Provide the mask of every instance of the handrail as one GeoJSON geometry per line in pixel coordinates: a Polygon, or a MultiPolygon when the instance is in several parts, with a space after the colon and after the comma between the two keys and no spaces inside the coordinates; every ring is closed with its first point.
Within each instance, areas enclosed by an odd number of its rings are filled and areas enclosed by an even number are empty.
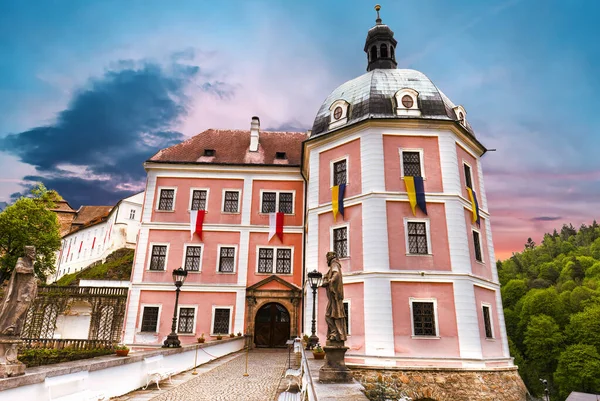
{"type": "Polygon", "coordinates": [[[128,288],[124,287],[90,287],[68,286],[61,286],[51,285],[49,286],[42,286],[38,287],[38,296],[41,296],[54,293],[75,295],[110,296],[127,297],[128,292],[128,288]]]}

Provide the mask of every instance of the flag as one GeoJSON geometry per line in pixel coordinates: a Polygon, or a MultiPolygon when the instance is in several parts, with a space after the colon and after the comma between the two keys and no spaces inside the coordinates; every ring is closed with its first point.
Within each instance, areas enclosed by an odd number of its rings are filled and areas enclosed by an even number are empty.
{"type": "Polygon", "coordinates": [[[83,241],[80,242],[79,252],[81,252],[83,241]]]}
{"type": "Polygon", "coordinates": [[[414,179],[414,186],[416,194],[416,200],[417,204],[421,210],[426,216],[427,214],[425,194],[423,178],[420,176],[415,176],[414,179]]]}
{"type": "Polygon", "coordinates": [[[332,197],[332,210],[334,217],[334,222],[336,221],[338,213],[342,215],[342,219],[344,216],[344,199],[346,184],[342,184],[332,187],[331,191],[332,197]]]}
{"type": "Polygon", "coordinates": [[[72,243],[69,243],[69,246],[68,251],[66,257],[67,255],[67,259],[70,254],[71,244],[72,243]]]}
{"type": "Polygon", "coordinates": [[[270,241],[276,234],[282,242],[283,238],[283,222],[284,212],[277,212],[275,213],[270,213],[269,218],[269,235],[268,240],[270,241]]]}
{"type": "Polygon", "coordinates": [[[110,240],[112,229],[112,223],[111,223],[108,233],[108,239],[110,240]]]}
{"type": "Polygon", "coordinates": [[[206,212],[205,210],[192,210],[190,213],[190,227],[191,239],[193,239],[194,232],[198,234],[200,239],[202,240],[203,230],[203,223],[206,212]]]}
{"type": "Polygon", "coordinates": [[[475,191],[474,192],[471,188],[467,187],[467,191],[471,202],[472,204],[472,223],[477,223],[478,227],[480,224],[480,220],[479,209],[475,191]]]}
{"type": "Polygon", "coordinates": [[[94,237],[92,247],[92,249],[94,249],[95,241],[96,241],[96,237],[94,237]]]}
{"type": "Polygon", "coordinates": [[[404,176],[404,180],[409,201],[412,211],[413,215],[416,216],[416,207],[417,201],[415,187],[415,181],[413,176],[404,176]]]}

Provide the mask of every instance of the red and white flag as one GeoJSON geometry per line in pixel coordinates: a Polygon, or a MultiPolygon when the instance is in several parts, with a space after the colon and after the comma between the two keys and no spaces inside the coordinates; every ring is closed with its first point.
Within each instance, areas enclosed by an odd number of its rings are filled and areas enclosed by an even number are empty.
{"type": "Polygon", "coordinates": [[[269,242],[273,237],[276,234],[282,242],[283,238],[283,222],[284,212],[278,212],[276,213],[271,213],[269,216],[270,223],[269,232],[269,242]]]}
{"type": "Polygon", "coordinates": [[[190,213],[190,225],[191,239],[193,239],[194,232],[198,234],[200,239],[202,240],[203,228],[203,223],[206,211],[204,210],[192,210],[190,213]]]}

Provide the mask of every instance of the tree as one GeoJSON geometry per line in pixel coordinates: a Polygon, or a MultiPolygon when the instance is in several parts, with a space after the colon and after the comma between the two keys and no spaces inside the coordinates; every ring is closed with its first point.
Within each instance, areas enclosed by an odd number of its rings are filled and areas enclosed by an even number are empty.
{"type": "Polygon", "coordinates": [[[600,304],[597,305],[589,306],[581,312],[572,315],[569,323],[565,330],[566,333],[572,343],[583,343],[595,346],[596,347],[600,347],[600,304]]]}
{"type": "Polygon", "coordinates": [[[552,374],[556,367],[557,359],[562,349],[564,341],[564,336],[561,332],[559,326],[551,316],[543,315],[537,315],[532,317],[526,329],[524,343],[527,357],[533,367],[535,367],[540,376],[547,376],[552,374]]]}
{"type": "Polygon", "coordinates": [[[591,345],[581,344],[568,346],[560,355],[557,368],[554,374],[554,380],[559,389],[559,393],[563,399],[567,397],[571,391],[575,391],[591,393],[600,393],[600,375],[597,374],[600,372],[600,355],[595,347],[591,345]]]}
{"type": "Polygon", "coordinates": [[[532,239],[533,238],[529,237],[525,245],[524,246],[525,249],[531,249],[535,248],[536,244],[535,243],[532,239]]]}
{"type": "Polygon", "coordinates": [[[13,204],[0,213],[0,283],[4,282],[10,275],[18,258],[23,255],[24,246],[29,245],[35,246],[37,255],[34,267],[36,275],[43,280],[54,271],[55,259],[55,253],[60,249],[61,241],[58,221],[55,213],[49,210],[60,197],[55,191],[48,191],[41,183],[32,189],[30,197],[21,197],[13,204]]]}

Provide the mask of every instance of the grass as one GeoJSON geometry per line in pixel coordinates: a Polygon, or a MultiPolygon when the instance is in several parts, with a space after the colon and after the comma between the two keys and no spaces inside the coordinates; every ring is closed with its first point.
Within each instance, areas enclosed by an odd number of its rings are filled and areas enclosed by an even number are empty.
{"type": "Polygon", "coordinates": [[[101,264],[90,266],[78,272],[64,275],[57,281],[56,285],[63,286],[76,285],[80,279],[92,279],[115,280],[130,280],[133,263],[134,253],[133,249],[122,248],[114,252],[106,258],[106,262],[101,264]]]}

